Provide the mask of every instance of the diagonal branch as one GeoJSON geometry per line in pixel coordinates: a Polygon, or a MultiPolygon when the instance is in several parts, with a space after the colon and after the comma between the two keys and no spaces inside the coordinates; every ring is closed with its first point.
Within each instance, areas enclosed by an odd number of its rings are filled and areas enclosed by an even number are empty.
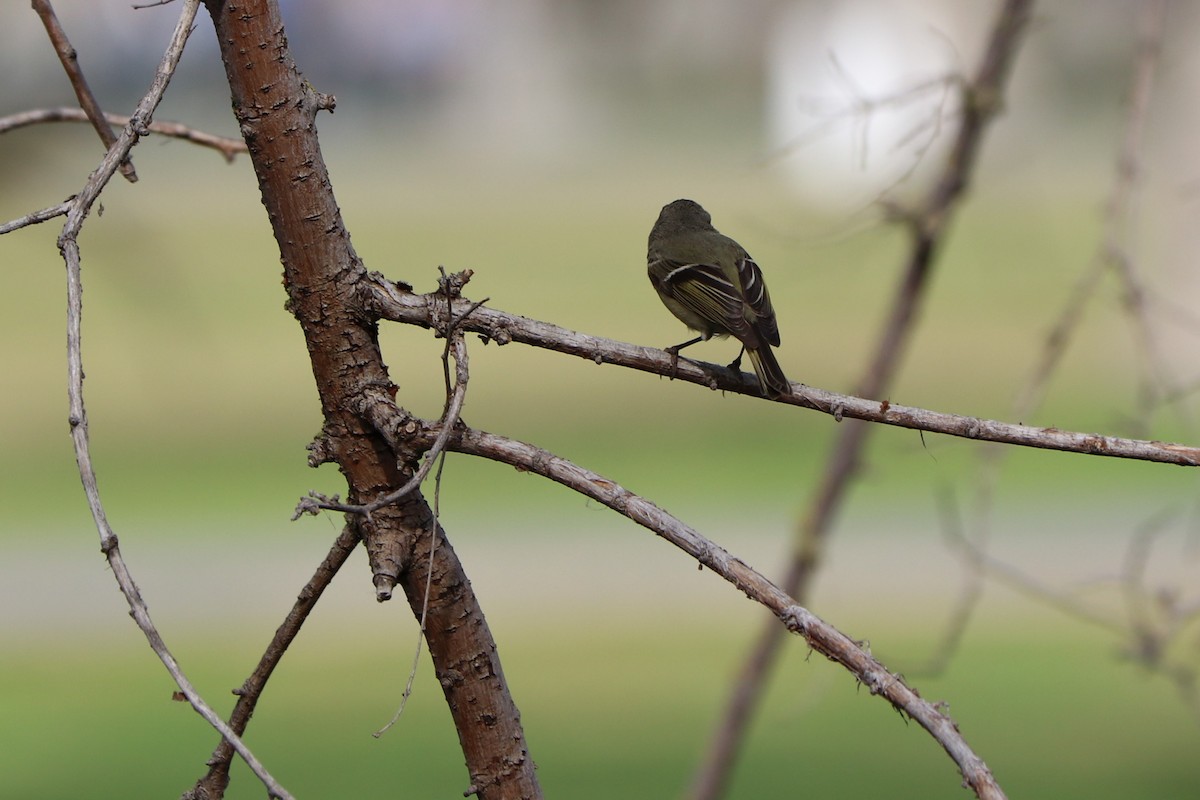
{"type": "MultiPolygon", "coordinates": [[[[229,718],[229,728],[240,737],[244,732],[270,677],[333,578],[359,543],[359,538],[352,526],[345,526],[312,576],[299,593],[295,603],[276,632],[255,669],[242,685],[234,691],[238,699],[229,718]]],[[[229,774],[234,748],[228,739],[222,738],[208,762],[209,770],[192,789],[182,794],[182,800],[200,800],[222,796],[229,782],[229,774]]]]}
{"type": "MultiPolygon", "coordinates": [[[[106,149],[111,149],[116,142],[116,137],[106,121],[100,106],[88,84],[78,62],[78,54],[70,42],[55,13],[49,0],[32,0],[32,7],[41,19],[58,56],[67,74],[81,107],[94,127],[106,149]]],[[[132,183],[137,181],[137,175],[127,153],[119,168],[123,176],[132,183]]]]}
{"type": "MultiPolygon", "coordinates": [[[[332,108],[333,100],[302,79],[290,52],[278,0],[206,0],[229,86],[234,116],[248,147],[264,207],[278,246],[290,311],[303,332],[324,421],[310,459],[336,461],[348,485],[348,503],[364,505],[404,484],[416,470],[415,453],[393,450],[362,412],[365,397],[371,392],[398,393],[380,351],[377,320],[363,312],[361,290],[366,274],[339,209],[317,133],[316,114],[332,108]]],[[[424,637],[458,734],[473,791],[490,800],[541,797],[541,791],[515,702],[505,679],[498,648],[464,568],[419,488],[368,517],[350,514],[348,524],[364,542],[378,600],[388,599],[399,585],[416,617],[423,612],[426,586],[433,582],[424,637]]]]}
{"type": "MultiPolygon", "coordinates": [[[[994,22],[981,63],[972,79],[962,85],[962,118],[946,162],[930,194],[908,217],[912,237],[908,259],[874,356],[859,384],[858,394],[867,397],[884,396],[901,364],[947,228],[970,182],[986,130],[1000,110],[1009,73],[1032,11],[1032,0],[1005,0],[994,22]]],[[[697,770],[690,796],[696,800],[712,800],[723,795],[755,708],[759,703],[782,639],[776,626],[765,625],[743,663],[709,749],[697,770]]],[[[834,518],[858,469],[872,429],[865,425],[853,423],[843,428],[830,454],[821,483],[802,520],[794,550],[783,581],[785,590],[804,601],[812,578],[820,564],[834,518]]],[[[970,436],[978,429],[972,421],[958,429],[970,436]]]]}
{"type": "MultiPolygon", "coordinates": [[[[1045,338],[1035,366],[1013,403],[1012,415],[1020,420],[1032,417],[1041,406],[1053,378],[1109,266],[1130,278],[1128,295],[1138,300],[1130,309],[1152,372],[1159,364],[1151,348],[1152,338],[1143,292],[1133,273],[1133,259],[1126,239],[1136,220],[1134,211],[1149,108],[1162,47],[1166,9],[1165,0],[1151,0],[1140,6],[1140,35],[1133,71],[1134,77],[1115,166],[1113,184],[1105,204],[1103,235],[1089,263],[1085,266],[1067,300],[1045,338]]],[[[980,470],[975,492],[970,548],[973,553],[985,553],[991,534],[991,518],[1002,466],[1009,451],[997,448],[983,448],[980,453],[980,470]]],[[[922,672],[939,672],[952,656],[982,595],[985,563],[978,557],[969,556],[970,569],[946,632],[922,672]]],[[[1151,400],[1159,391],[1146,374],[1142,398],[1151,400]]],[[[956,515],[948,515],[949,530],[960,529],[956,515]]],[[[1152,408],[1139,408],[1138,419],[1148,418],[1152,408]]],[[[958,537],[966,539],[967,532],[959,532],[958,537]]]]}
{"type": "MultiPolygon", "coordinates": [[[[781,396],[777,401],[831,414],[839,422],[847,418],[970,439],[1069,452],[1200,467],[1200,446],[1132,439],[1002,422],[899,405],[889,402],[837,393],[793,383],[791,393],[781,396]]],[[[763,399],[753,374],[738,372],[722,366],[680,358],[675,368],[669,353],[658,349],[580,333],[562,327],[457,299],[450,306],[456,316],[475,308],[462,323],[463,329],[501,344],[516,342],[586,358],[599,364],[608,363],[681,380],[763,399]]],[[[371,310],[384,319],[427,327],[438,327],[438,304],[444,302],[438,293],[415,294],[374,274],[369,285],[371,310]]]]}
{"type": "MultiPolygon", "coordinates": [[[[970,748],[953,720],[907,685],[902,677],[892,673],[859,644],[805,608],[756,570],[662,509],[611,480],[545,450],[509,438],[469,428],[456,429],[449,446],[454,451],[492,459],[547,478],[587,496],[636,522],[685,552],[730,583],[751,599],[768,608],[784,625],[785,630],[801,635],[811,648],[845,668],[874,694],[884,696],[895,708],[927,730],[957,764],[965,781],[980,798],[1006,797],[983,760],[970,748]]],[[[430,425],[408,436],[408,444],[429,446],[440,432],[437,425],[430,425]]]]}
{"type": "Polygon", "coordinates": [[[45,222],[68,213],[72,205],[73,199],[44,209],[42,209],[0,225],[0,235],[6,234],[24,227],[45,222]]]}

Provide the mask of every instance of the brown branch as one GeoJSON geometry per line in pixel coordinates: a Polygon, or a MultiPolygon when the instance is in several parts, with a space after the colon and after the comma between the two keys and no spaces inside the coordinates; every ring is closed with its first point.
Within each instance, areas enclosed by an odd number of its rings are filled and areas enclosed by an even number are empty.
{"type": "MultiPolygon", "coordinates": [[[[908,260],[873,358],[856,390],[863,397],[883,397],[899,369],[947,227],[969,184],[987,126],[1000,110],[1008,75],[1031,12],[1032,0],[1006,0],[998,13],[981,63],[972,80],[962,85],[962,118],[946,163],[929,196],[908,216],[912,238],[908,260]]],[[[777,627],[765,625],[733,682],[734,689],[694,778],[689,796],[695,800],[712,800],[724,794],[755,708],[759,704],[782,639],[777,627]]],[[[832,522],[857,471],[870,434],[869,426],[852,423],[843,428],[832,450],[819,487],[801,523],[795,548],[783,581],[783,589],[803,601],[822,558],[832,522]]],[[[980,429],[970,422],[954,427],[970,436],[980,429]]],[[[886,403],[879,403],[882,417],[887,417],[886,403]]],[[[1025,441],[1039,441],[1036,436],[1025,441]]]]}
{"type": "MultiPolygon", "coordinates": [[[[1107,269],[1112,268],[1123,277],[1127,275],[1129,258],[1126,245],[1135,194],[1140,178],[1139,165],[1150,98],[1160,56],[1165,10],[1164,2],[1148,2],[1142,6],[1142,30],[1128,110],[1114,172],[1114,181],[1105,207],[1103,236],[1090,263],[1083,272],[1047,337],[1038,363],[1015,404],[1014,412],[1023,417],[1033,413],[1044,397],[1050,379],[1059,365],[1091,299],[1107,269]]],[[[1140,307],[1141,289],[1126,288],[1138,301],[1128,303],[1132,310],[1140,307]]]]}
{"type": "MultiPolygon", "coordinates": [[[[622,514],[692,556],[697,562],[722,577],[750,598],[766,607],[785,625],[783,629],[801,635],[812,648],[851,673],[874,694],[882,696],[898,710],[925,728],[957,764],[965,781],[980,798],[1001,798],[1005,796],[983,760],[971,750],[955,723],[934,704],[924,699],[898,675],[892,673],[862,646],[802,606],[749,565],[654,504],[609,479],[535,446],[478,430],[463,427],[455,430],[448,447],[454,451],[492,459],[555,481],[622,514]]],[[[394,413],[406,419],[407,445],[429,447],[440,432],[436,424],[419,423],[396,409],[394,413]]],[[[391,399],[379,394],[378,403],[393,406],[391,399]]]]}
{"type": "MultiPolygon", "coordinates": [[[[1134,67],[1134,80],[1115,166],[1113,183],[1105,206],[1104,233],[1089,264],[1083,270],[1044,342],[1037,363],[1013,404],[1012,416],[1022,420],[1033,416],[1044,401],[1051,380],[1065,356],[1069,343],[1109,266],[1122,274],[1133,269],[1126,240],[1132,227],[1136,191],[1138,187],[1146,121],[1161,49],[1166,9],[1163,0],[1153,0],[1141,5],[1139,42],[1134,67]]],[[[975,491],[971,548],[976,552],[985,553],[990,535],[993,502],[1007,450],[987,447],[980,452],[981,467],[975,491]]],[[[922,672],[939,672],[954,654],[982,592],[984,573],[977,558],[969,560],[972,565],[945,634],[922,672]]],[[[1128,290],[1140,300],[1129,308],[1142,335],[1142,345],[1152,363],[1157,363],[1140,288],[1128,290]]],[[[954,518],[947,522],[964,540],[968,535],[954,518]]],[[[1149,408],[1142,408],[1137,417],[1148,416],[1149,408]]],[[[1142,396],[1151,396],[1153,387],[1145,389],[1142,396]]]]}
{"type": "MultiPolygon", "coordinates": [[[[311,492],[299,502],[292,516],[293,521],[305,514],[316,515],[322,510],[359,514],[369,517],[373,512],[397,502],[419,487],[426,478],[445,446],[451,432],[458,423],[464,403],[469,378],[468,357],[459,326],[464,318],[483,305],[481,301],[475,303],[464,312],[463,317],[449,320],[440,333],[446,340],[444,363],[453,352],[456,367],[454,386],[450,386],[448,365],[444,365],[447,384],[447,403],[439,424],[443,432],[427,453],[414,475],[398,489],[379,496],[369,503],[359,504],[343,503],[317,492],[311,492]]],[[[396,433],[392,428],[394,421],[389,415],[381,415],[379,403],[364,402],[359,409],[364,418],[369,419],[379,433],[386,437],[396,433]]],[[[438,294],[448,300],[460,295],[471,274],[469,270],[441,280],[438,294]]],[[[403,438],[396,436],[388,440],[394,452],[404,452],[403,438]]],[[[380,599],[390,599],[390,587],[380,587],[384,594],[380,599]]]]}
{"type": "MultiPolygon", "coordinates": [[[[67,74],[81,107],[86,113],[106,149],[111,149],[116,141],[116,137],[104,118],[101,108],[90,88],[78,62],[78,54],[70,42],[55,13],[49,0],[32,0],[32,7],[41,19],[58,56],[67,74]]],[[[130,182],[137,182],[137,174],[128,156],[119,166],[122,175],[130,182]]]]}
{"type": "MultiPolygon", "coordinates": [[[[360,287],[367,276],[340,215],[316,132],[315,115],[333,103],[301,79],[289,52],[278,2],[271,0],[207,0],[232,97],[234,114],[246,142],[283,265],[288,304],[305,337],[324,417],[323,433],[314,446],[311,460],[336,460],[348,484],[348,504],[363,505],[402,486],[416,470],[419,454],[409,448],[393,449],[363,413],[365,400],[372,392],[397,393],[379,349],[377,323],[363,312],[360,287]]],[[[352,514],[348,522],[365,543],[378,597],[383,600],[397,584],[402,587],[415,616],[420,616],[428,575],[432,586],[425,636],[438,679],[457,728],[473,791],[486,800],[542,796],[516,708],[503,675],[495,641],[459,560],[419,489],[366,517],[352,514]]]]}
{"type": "MultiPolygon", "coordinates": [[[[1009,423],[909,407],[878,400],[840,394],[795,383],[791,391],[775,401],[825,412],[839,421],[849,418],[964,438],[1036,448],[1189,466],[1200,466],[1200,446],[1140,440],[1009,423]]],[[[577,356],[600,363],[608,363],[693,383],[762,399],[755,376],[718,365],[679,358],[676,367],[667,351],[589,335],[479,305],[462,324],[464,329],[501,344],[517,342],[577,356]]],[[[376,275],[372,275],[370,306],[383,319],[426,327],[437,327],[439,294],[415,294],[376,275]]],[[[459,298],[450,307],[455,315],[467,311],[474,304],[459,298]]]]}
{"type": "MultiPolygon", "coordinates": [[[[219,151],[228,163],[233,163],[237,154],[247,153],[245,141],[207,133],[173,121],[152,121],[146,128],[147,132],[186,141],[219,151]]],[[[31,125],[59,122],[86,122],[91,120],[83,109],[67,107],[56,107],[30,110],[0,117],[0,134],[31,125]]],[[[108,126],[123,127],[129,123],[130,117],[104,112],[103,117],[108,126]]]]}
{"type": "Polygon", "coordinates": [[[1141,182],[1140,160],[1149,107],[1161,54],[1167,11],[1165,0],[1152,0],[1140,5],[1138,48],[1125,134],[1117,163],[1117,185],[1106,213],[1106,225],[1102,256],[1113,270],[1121,286],[1123,303],[1129,316],[1137,346],[1144,356],[1136,361],[1144,370],[1137,419],[1147,420],[1164,397],[1173,393],[1175,389],[1167,375],[1166,360],[1156,337],[1147,301],[1147,293],[1138,263],[1131,250],[1133,212],[1141,182]]]}
{"type": "Polygon", "coordinates": [[[150,89],[138,104],[131,122],[108,150],[104,158],[72,202],[58,244],[67,268],[68,282],[68,360],[69,422],[81,480],[101,541],[101,548],[130,607],[131,615],[189,703],[229,742],[265,785],[271,797],[291,798],[286,791],[194,689],[160,635],[121,554],[118,537],[109,524],[100,496],[90,450],[87,418],[84,401],[81,336],[82,314],[81,260],[78,237],[88,213],[101,192],[138,140],[143,129],[160,102],[181,56],[197,12],[200,0],[185,0],[181,15],[150,89]]]}
{"type": "MultiPolygon", "coordinates": [[[[360,539],[352,526],[345,526],[314,574],[301,590],[296,601],[275,634],[253,672],[234,693],[238,698],[228,722],[230,729],[238,735],[242,735],[273,672],[325,590],[358,544],[360,539]]],[[[198,780],[194,787],[183,794],[181,800],[205,800],[222,796],[229,782],[229,771],[234,751],[228,739],[222,739],[208,762],[209,772],[198,780]]]]}

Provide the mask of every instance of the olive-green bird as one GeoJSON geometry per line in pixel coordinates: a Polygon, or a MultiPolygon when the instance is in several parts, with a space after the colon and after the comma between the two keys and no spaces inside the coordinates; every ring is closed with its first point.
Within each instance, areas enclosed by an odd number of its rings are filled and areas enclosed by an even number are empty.
{"type": "MultiPolygon", "coordinates": [[[[764,395],[773,399],[792,390],[771,348],[781,343],[775,314],[760,267],[736,241],[720,233],[712,226],[710,214],[694,201],[681,198],[664,207],[650,233],[648,251],[648,276],[666,307],[689,328],[700,333],[696,338],[666,349],[676,357],[681,349],[713,337],[733,336],[739,340],[752,363],[764,395]]],[[[730,368],[739,368],[741,356],[740,352],[730,368]]]]}

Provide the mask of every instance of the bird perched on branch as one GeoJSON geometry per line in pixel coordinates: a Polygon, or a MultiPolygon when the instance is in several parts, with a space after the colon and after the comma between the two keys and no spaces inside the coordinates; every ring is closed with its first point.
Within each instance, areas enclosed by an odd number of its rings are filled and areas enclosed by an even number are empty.
{"type": "Polygon", "coordinates": [[[741,245],[712,227],[710,214],[694,201],[680,198],[664,207],[650,233],[648,251],[648,276],[666,307],[690,329],[699,333],[698,337],[666,349],[675,359],[683,348],[714,337],[733,336],[741,342],[742,350],[730,367],[739,369],[742,352],[749,355],[764,395],[772,399],[790,392],[790,385],[770,347],[781,344],[775,313],[760,268],[741,245]]]}

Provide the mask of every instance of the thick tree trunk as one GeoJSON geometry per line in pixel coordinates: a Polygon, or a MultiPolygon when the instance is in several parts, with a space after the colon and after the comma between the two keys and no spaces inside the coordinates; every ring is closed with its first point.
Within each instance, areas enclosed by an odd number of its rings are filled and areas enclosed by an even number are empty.
{"type": "MultiPolygon", "coordinates": [[[[338,463],[347,480],[351,503],[366,503],[402,485],[413,473],[415,453],[399,456],[361,414],[365,391],[383,388],[395,394],[378,347],[376,321],[363,310],[359,285],[366,273],[340,217],[320,149],[314,119],[319,110],[332,107],[332,99],[319,94],[300,77],[289,54],[278,5],[272,0],[208,0],[232,94],[234,112],[247,145],[268,215],[280,249],[289,308],[303,328],[325,419],[319,451],[338,463]]],[[[367,547],[379,599],[387,599],[398,582],[418,614],[424,598],[432,533],[438,532],[425,637],[464,749],[473,792],[484,799],[541,797],[516,708],[508,691],[493,638],[461,565],[419,491],[364,518],[351,520],[367,547]]],[[[197,785],[195,795],[220,796],[227,781],[228,760],[218,751],[209,775],[197,785]]],[[[239,734],[249,718],[250,708],[241,710],[239,734]]],[[[379,700],[381,709],[395,703],[395,694],[379,700]]]]}

